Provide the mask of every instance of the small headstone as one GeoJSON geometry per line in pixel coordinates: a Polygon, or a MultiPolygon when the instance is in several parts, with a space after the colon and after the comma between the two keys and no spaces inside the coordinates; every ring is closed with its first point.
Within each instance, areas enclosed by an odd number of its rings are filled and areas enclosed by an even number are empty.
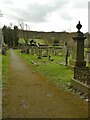
{"type": "Polygon", "coordinates": [[[6,51],[4,47],[2,47],[2,55],[5,55],[6,53],[6,51]]]}

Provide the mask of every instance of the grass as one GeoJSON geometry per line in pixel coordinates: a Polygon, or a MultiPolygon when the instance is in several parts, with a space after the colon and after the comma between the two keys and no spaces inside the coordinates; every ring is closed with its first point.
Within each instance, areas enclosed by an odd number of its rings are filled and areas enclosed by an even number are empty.
{"type": "Polygon", "coordinates": [[[9,59],[9,54],[10,54],[9,50],[7,50],[6,55],[2,55],[2,75],[3,79],[2,83],[6,83],[6,78],[8,71],[9,59]]]}
{"type": "Polygon", "coordinates": [[[42,74],[48,78],[48,82],[51,83],[53,83],[60,87],[64,86],[65,85],[69,86],[70,84],[71,79],[73,76],[73,71],[62,65],[60,65],[56,63],[49,63],[41,65],[40,65],[33,68],[37,71],[41,71],[42,74]]]}
{"type": "Polygon", "coordinates": [[[48,82],[51,83],[55,84],[60,87],[66,86],[70,86],[71,79],[73,76],[73,70],[72,70],[67,67],[63,65],[60,65],[60,62],[62,62],[62,57],[60,56],[52,56],[50,57],[54,59],[54,61],[48,61],[48,59],[46,58],[38,59],[36,55],[24,54],[18,54],[20,53],[17,49],[15,52],[27,63],[31,65],[32,65],[33,70],[38,72],[44,76],[48,78],[48,82]],[[32,61],[36,63],[37,64],[32,64],[32,61]]]}

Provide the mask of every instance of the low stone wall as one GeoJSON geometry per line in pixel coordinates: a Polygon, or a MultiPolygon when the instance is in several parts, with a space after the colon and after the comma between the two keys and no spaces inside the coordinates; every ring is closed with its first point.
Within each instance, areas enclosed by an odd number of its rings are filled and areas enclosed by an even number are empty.
{"type": "Polygon", "coordinates": [[[90,68],[88,67],[74,67],[74,79],[75,79],[82,83],[88,85],[86,86],[90,85],[90,68]]]}

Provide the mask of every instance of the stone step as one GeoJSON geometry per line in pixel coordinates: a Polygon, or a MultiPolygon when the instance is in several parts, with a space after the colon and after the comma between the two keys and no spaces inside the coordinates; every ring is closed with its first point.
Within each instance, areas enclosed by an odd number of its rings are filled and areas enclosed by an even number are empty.
{"type": "Polygon", "coordinates": [[[87,93],[88,94],[90,90],[90,86],[85,85],[77,80],[73,79],[72,78],[71,85],[73,88],[78,90],[82,92],[83,93],[87,93]]]}

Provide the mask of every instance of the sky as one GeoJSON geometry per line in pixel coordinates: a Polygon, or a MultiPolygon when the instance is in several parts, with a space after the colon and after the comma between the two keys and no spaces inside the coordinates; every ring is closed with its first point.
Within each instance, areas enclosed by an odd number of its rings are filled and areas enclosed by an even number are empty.
{"type": "Polygon", "coordinates": [[[3,17],[0,17],[0,25],[1,27],[4,25],[10,26],[11,24],[12,28],[15,24],[16,25],[20,28],[20,24],[22,24],[23,22],[24,28],[22,29],[25,29],[35,31],[48,31],[46,32],[53,31],[60,32],[62,31],[73,32],[77,31],[76,26],[79,20],[80,22],[81,20],[82,27],[81,31],[84,32],[88,32],[88,17],[89,13],[88,6],[89,0],[0,0],[0,8],[1,12],[3,15],[3,17]]]}

